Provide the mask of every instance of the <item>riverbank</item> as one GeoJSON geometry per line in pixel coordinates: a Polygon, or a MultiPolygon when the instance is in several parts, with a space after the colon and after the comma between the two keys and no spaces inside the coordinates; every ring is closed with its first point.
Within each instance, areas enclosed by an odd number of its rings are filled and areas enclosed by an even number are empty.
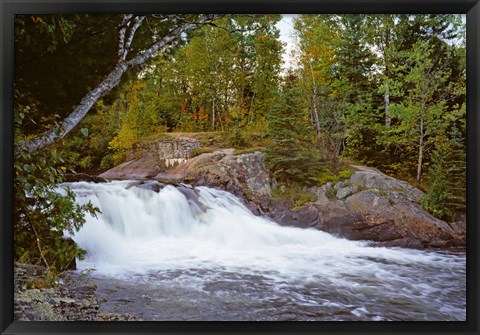
{"type": "Polygon", "coordinates": [[[140,319],[133,315],[101,312],[101,301],[98,300],[96,294],[96,285],[90,278],[88,272],[71,271],[67,271],[62,274],[54,287],[41,287],[40,283],[47,273],[44,267],[29,264],[15,263],[14,272],[14,319],[17,321],[139,321],[140,319]]]}

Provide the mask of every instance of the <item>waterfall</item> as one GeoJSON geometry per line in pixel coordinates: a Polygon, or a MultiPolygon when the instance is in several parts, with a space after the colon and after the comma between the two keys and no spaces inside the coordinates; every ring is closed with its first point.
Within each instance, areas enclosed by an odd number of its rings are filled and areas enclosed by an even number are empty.
{"type": "MultiPolygon", "coordinates": [[[[90,201],[102,211],[96,219],[87,215],[85,224],[72,238],[88,252],[85,260],[77,262],[80,269],[94,268],[98,273],[116,278],[143,275],[147,278],[150,273],[165,274],[174,271],[188,277],[182,281],[185,285],[207,287],[208,282],[218,282],[227,272],[267,278],[278,285],[305,285],[313,283],[352,294],[360,294],[365,298],[377,291],[393,299],[421,297],[427,301],[431,298],[455,315],[456,320],[465,316],[464,301],[456,302],[454,307],[446,308],[446,303],[440,296],[465,295],[465,256],[452,254],[397,248],[370,247],[367,241],[349,241],[318,230],[281,226],[266,217],[255,216],[234,196],[227,192],[206,187],[195,187],[166,185],[157,192],[144,188],[137,181],[116,181],[97,184],[82,182],[61,184],[62,188],[69,187],[76,195],[77,202],[83,204],[90,201]]],[[[160,281],[158,274],[155,280],[160,281]]]]}

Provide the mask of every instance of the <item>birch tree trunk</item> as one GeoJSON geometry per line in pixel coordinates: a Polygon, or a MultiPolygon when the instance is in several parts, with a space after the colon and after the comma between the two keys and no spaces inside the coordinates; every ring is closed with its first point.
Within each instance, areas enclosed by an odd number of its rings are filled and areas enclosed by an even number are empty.
{"type": "Polygon", "coordinates": [[[386,128],[390,128],[391,124],[391,119],[389,111],[389,107],[390,103],[389,98],[389,92],[388,79],[385,79],[385,92],[384,96],[385,106],[385,124],[386,128]]]}
{"type": "Polygon", "coordinates": [[[56,141],[63,138],[83,119],[94,104],[114,88],[118,85],[123,75],[129,69],[141,65],[154,56],[156,52],[170,43],[181,34],[187,31],[191,30],[208,21],[215,19],[219,15],[204,15],[196,22],[186,22],[181,24],[140,54],[127,61],[126,59],[129,47],[133,39],[133,35],[142,22],[143,18],[136,17],[132,27],[127,35],[126,31],[129,26],[128,24],[132,19],[132,15],[126,15],[122,26],[119,31],[119,62],[111,72],[105,77],[103,81],[85,95],[73,111],[60,123],[60,127],[55,127],[32,139],[15,148],[15,157],[19,156],[21,150],[27,150],[30,152],[34,152],[53,144],[56,141]],[[124,39],[128,36],[126,41],[124,39]]]}
{"type": "Polygon", "coordinates": [[[417,171],[416,182],[417,186],[419,185],[421,181],[422,171],[423,158],[424,140],[424,133],[425,103],[422,101],[420,120],[420,128],[419,147],[418,156],[417,171]]]}
{"type": "Polygon", "coordinates": [[[311,58],[309,61],[310,70],[312,75],[313,89],[312,105],[313,109],[314,119],[317,131],[317,135],[320,135],[321,128],[320,127],[318,112],[317,107],[317,88],[316,81],[314,75],[312,63],[311,58]]]}

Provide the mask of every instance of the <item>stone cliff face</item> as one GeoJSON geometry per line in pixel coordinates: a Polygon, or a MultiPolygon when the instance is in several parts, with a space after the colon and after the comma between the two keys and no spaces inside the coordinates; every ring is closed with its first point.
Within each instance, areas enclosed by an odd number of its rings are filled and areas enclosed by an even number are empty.
{"type": "Polygon", "coordinates": [[[151,178],[158,174],[167,170],[179,164],[185,163],[188,159],[192,157],[192,153],[193,149],[200,147],[200,143],[197,139],[179,137],[150,143],[141,146],[137,146],[128,151],[126,155],[126,162],[99,175],[100,178],[115,179],[121,178],[126,179],[136,179],[151,178]]]}
{"type": "Polygon", "coordinates": [[[293,211],[287,208],[286,204],[271,198],[271,181],[265,167],[262,153],[258,152],[235,154],[235,149],[222,149],[192,157],[192,149],[202,145],[199,141],[186,138],[179,138],[175,140],[149,144],[141,150],[134,150],[128,154],[130,160],[100,175],[108,179],[154,179],[164,183],[186,183],[196,186],[201,185],[219,188],[230,192],[241,198],[254,213],[268,215],[280,224],[314,228],[353,240],[370,240],[378,245],[420,248],[434,248],[465,247],[465,221],[449,223],[437,219],[424,210],[420,205],[423,192],[407,183],[388,176],[375,169],[362,166],[353,166],[357,171],[348,179],[333,185],[329,183],[309,190],[317,195],[317,201],[307,204],[297,211],[293,211]]]}

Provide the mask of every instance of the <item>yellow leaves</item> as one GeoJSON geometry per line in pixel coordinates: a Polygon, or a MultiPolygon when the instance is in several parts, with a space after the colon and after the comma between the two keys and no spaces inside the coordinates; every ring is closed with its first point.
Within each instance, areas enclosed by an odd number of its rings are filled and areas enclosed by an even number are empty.
{"type": "Polygon", "coordinates": [[[132,145],[136,142],[138,138],[136,133],[133,129],[124,126],[119,132],[117,136],[111,141],[109,143],[109,147],[115,150],[117,150],[121,151],[126,150],[132,147],[132,145]]]}
{"type": "Polygon", "coordinates": [[[31,16],[31,18],[32,22],[36,24],[40,23],[42,24],[46,24],[46,22],[39,16],[31,16]]]}

